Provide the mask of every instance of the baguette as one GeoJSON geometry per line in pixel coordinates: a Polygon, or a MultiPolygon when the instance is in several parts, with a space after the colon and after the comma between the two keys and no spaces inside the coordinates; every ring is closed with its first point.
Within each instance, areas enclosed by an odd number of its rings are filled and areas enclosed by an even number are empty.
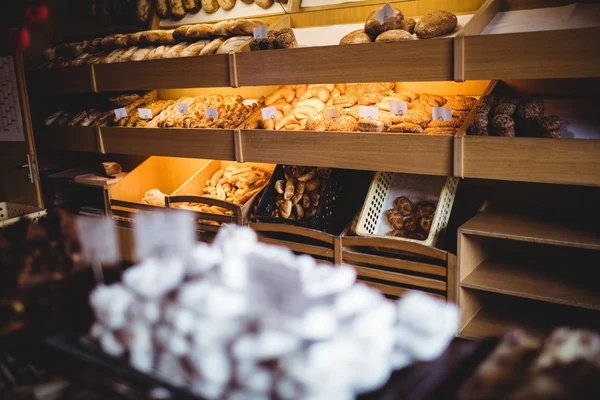
{"type": "Polygon", "coordinates": [[[183,42],[173,46],[164,54],[163,58],[176,58],[180,57],[182,52],[188,47],[189,43],[185,42],[183,42]]]}
{"type": "Polygon", "coordinates": [[[155,49],[150,52],[146,58],[148,60],[154,60],[163,58],[163,57],[167,50],[166,46],[162,45],[155,48],[155,49]]]}
{"type": "Polygon", "coordinates": [[[226,21],[222,21],[217,23],[213,25],[213,34],[216,36],[232,36],[232,28],[235,21],[227,20],[226,21]]]}
{"type": "Polygon", "coordinates": [[[127,50],[125,49],[116,49],[103,59],[101,63],[104,64],[112,63],[116,62],[116,61],[120,55],[121,55],[127,50]]]}
{"type": "MultiPolygon", "coordinates": [[[[101,39],[101,46],[106,49],[110,49],[115,47],[115,42],[117,35],[109,35],[101,39]]],[[[61,55],[59,53],[61,49],[60,46],[56,49],[57,55],[61,55]]]]}
{"type": "Polygon", "coordinates": [[[150,47],[140,48],[131,56],[130,61],[140,61],[145,60],[148,56],[156,47],[154,46],[148,46],[150,47]]]}
{"type": "Polygon", "coordinates": [[[199,54],[201,56],[214,54],[221,46],[224,42],[221,38],[215,38],[202,49],[199,54]]]}
{"type": "Polygon", "coordinates": [[[139,46],[142,44],[141,37],[141,36],[143,32],[137,32],[130,35],[129,36],[127,44],[130,46],[139,46]]]}
{"type": "Polygon", "coordinates": [[[210,42],[206,40],[202,40],[191,44],[187,47],[180,53],[180,57],[185,57],[198,56],[202,50],[208,43],[210,42]]]}
{"type": "Polygon", "coordinates": [[[121,54],[118,56],[115,62],[126,62],[130,60],[132,56],[138,49],[139,48],[134,46],[127,49],[121,54]]]}
{"type": "Polygon", "coordinates": [[[186,34],[191,25],[182,25],[174,30],[173,32],[173,36],[174,40],[178,42],[186,40],[186,34]]]}
{"type": "Polygon", "coordinates": [[[174,31],[175,30],[167,30],[161,32],[158,43],[161,44],[175,44],[176,42],[173,35],[174,31]]]}
{"type": "Polygon", "coordinates": [[[140,38],[141,43],[145,45],[156,44],[158,44],[161,36],[162,31],[158,30],[151,30],[149,31],[145,31],[141,33],[140,38]]]}
{"type": "Polygon", "coordinates": [[[247,44],[251,41],[251,37],[247,36],[236,36],[228,39],[217,49],[216,54],[226,54],[230,53],[235,52],[240,48],[247,44]]]}
{"type": "Polygon", "coordinates": [[[128,46],[129,35],[128,34],[125,34],[121,35],[116,35],[116,37],[114,41],[114,45],[117,47],[123,48],[128,46]]]}
{"type": "Polygon", "coordinates": [[[185,34],[185,38],[189,40],[200,39],[205,39],[210,38],[214,35],[213,32],[213,26],[205,24],[196,24],[198,25],[193,25],[187,30],[185,34]]]}

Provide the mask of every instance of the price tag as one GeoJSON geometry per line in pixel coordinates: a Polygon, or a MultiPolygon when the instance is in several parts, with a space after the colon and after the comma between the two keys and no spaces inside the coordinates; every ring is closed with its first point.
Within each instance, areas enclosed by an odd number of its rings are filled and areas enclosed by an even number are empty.
{"type": "Polygon", "coordinates": [[[379,109],[377,107],[367,106],[359,106],[359,115],[361,118],[372,119],[378,119],[379,115],[378,114],[379,109]]]}
{"type": "Polygon", "coordinates": [[[452,121],[452,109],[450,108],[436,107],[432,107],[432,118],[433,120],[446,121],[452,121]]]}
{"type": "Polygon", "coordinates": [[[143,108],[138,108],[138,114],[141,119],[151,119],[153,118],[152,111],[151,109],[143,108]]]}
{"type": "Polygon", "coordinates": [[[253,31],[253,35],[254,39],[264,39],[268,38],[267,27],[268,26],[261,26],[259,27],[254,27],[253,31]]]}
{"type": "Polygon", "coordinates": [[[193,213],[186,211],[176,210],[168,213],[163,211],[156,211],[144,213],[136,213],[134,221],[134,233],[136,257],[141,260],[151,257],[180,257],[181,255],[190,254],[195,243],[195,227],[193,213]]]}
{"type": "Polygon", "coordinates": [[[390,112],[395,115],[404,115],[408,114],[408,110],[407,103],[402,101],[392,101],[388,104],[390,104],[390,112]]]}
{"type": "Polygon", "coordinates": [[[262,108],[261,111],[263,120],[272,119],[276,118],[277,114],[277,110],[275,106],[271,106],[271,107],[262,108]]]}
{"type": "Polygon", "coordinates": [[[189,112],[188,105],[189,104],[183,103],[177,103],[176,108],[179,113],[186,114],[189,112]]]}
{"type": "Polygon", "coordinates": [[[327,116],[331,119],[335,119],[340,117],[339,112],[340,111],[336,108],[332,108],[325,111],[327,112],[327,116]]]}
{"type": "Polygon", "coordinates": [[[115,224],[111,219],[90,217],[78,217],[76,220],[76,227],[81,247],[81,256],[84,261],[91,263],[100,263],[115,264],[119,259],[118,244],[115,224]]]}
{"type": "Polygon", "coordinates": [[[211,107],[205,107],[204,110],[206,116],[211,119],[217,119],[218,117],[218,112],[217,108],[211,107]]]}
{"type": "Polygon", "coordinates": [[[384,7],[383,7],[376,13],[376,17],[378,21],[381,25],[383,25],[387,19],[393,15],[394,11],[390,3],[386,3],[384,7]]]}
{"type": "Polygon", "coordinates": [[[115,116],[118,119],[123,118],[128,116],[128,114],[126,108],[122,107],[124,108],[119,108],[114,110],[115,116]]]}

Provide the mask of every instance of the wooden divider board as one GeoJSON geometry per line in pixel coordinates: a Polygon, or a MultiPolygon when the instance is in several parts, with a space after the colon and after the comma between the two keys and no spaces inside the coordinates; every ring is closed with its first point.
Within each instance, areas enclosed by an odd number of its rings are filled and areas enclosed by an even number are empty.
{"type": "Polygon", "coordinates": [[[72,126],[45,126],[41,131],[37,138],[38,142],[45,147],[53,150],[70,151],[99,152],[98,133],[98,128],[94,127],[72,126]]]}
{"type": "Polygon", "coordinates": [[[31,70],[27,74],[27,84],[30,90],[38,95],[45,94],[90,93],[94,91],[93,80],[93,72],[91,64],[78,67],[52,68],[43,68],[31,70]]]}

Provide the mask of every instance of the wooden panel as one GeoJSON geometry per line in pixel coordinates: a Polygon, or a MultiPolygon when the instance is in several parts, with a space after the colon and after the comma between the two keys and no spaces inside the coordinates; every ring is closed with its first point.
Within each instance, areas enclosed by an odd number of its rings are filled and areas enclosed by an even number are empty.
{"type": "Polygon", "coordinates": [[[402,270],[446,277],[447,271],[445,267],[429,264],[410,261],[394,258],[390,254],[390,257],[386,257],[368,254],[361,254],[361,253],[344,250],[342,253],[342,259],[344,262],[355,263],[363,263],[402,270]]]}
{"type": "Polygon", "coordinates": [[[312,255],[315,256],[333,258],[333,249],[311,245],[303,244],[261,236],[259,236],[259,241],[270,244],[286,247],[295,252],[312,255]]]}
{"type": "Polygon", "coordinates": [[[253,223],[248,226],[256,231],[260,233],[262,232],[283,233],[297,235],[299,236],[318,240],[330,245],[334,244],[334,236],[324,232],[312,229],[292,225],[272,223],[253,223]]]}
{"type": "Polygon", "coordinates": [[[600,310],[600,293],[597,289],[596,281],[577,269],[565,268],[564,264],[554,265],[546,260],[520,259],[515,255],[508,257],[501,257],[489,258],[480,265],[465,279],[461,281],[461,286],[478,290],[574,306],[596,310],[600,310]]]}
{"type": "MultiPolygon", "coordinates": [[[[357,281],[362,283],[385,294],[393,296],[401,297],[407,293],[416,290],[414,289],[409,289],[401,287],[374,282],[358,279],[357,281]]],[[[422,292],[430,296],[432,296],[442,300],[447,300],[444,296],[437,294],[426,292],[422,292]]]]}
{"type": "Polygon", "coordinates": [[[61,150],[91,152],[99,152],[98,139],[98,128],[94,127],[70,126],[50,126],[44,128],[42,132],[36,136],[42,146],[56,150],[61,150]]]}
{"type": "Polygon", "coordinates": [[[464,37],[464,59],[465,79],[530,79],[600,77],[600,40],[589,40],[600,36],[600,28],[587,28],[581,29],[471,36],[464,37]]]}
{"type": "Polygon", "coordinates": [[[464,230],[460,229],[458,237],[458,255],[459,271],[458,275],[460,282],[464,279],[479,265],[485,260],[489,253],[489,251],[486,245],[486,238],[468,235],[464,234],[464,230]]]}
{"type": "Polygon", "coordinates": [[[173,128],[169,129],[149,128],[113,128],[100,128],[101,141],[104,153],[110,153],[140,155],[155,155],[179,157],[206,158],[224,160],[235,160],[235,150],[233,134],[233,130],[193,129],[179,129],[173,128]]]}
{"type": "Polygon", "coordinates": [[[348,46],[324,46],[241,53],[236,55],[239,81],[240,85],[297,84],[319,82],[338,83],[363,82],[453,80],[453,39],[449,38],[442,39],[387,43],[371,43],[348,46]],[[265,65],[269,66],[266,74],[265,65]]]}
{"type": "Polygon", "coordinates": [[[596,250],[600,250],[600,234],[596,226],[583,226],[572,222],[558,221],[556,216],[546,213],[535,214],[531,211],[527,212],[495,210],[488,210],[477,215],[460,227],[461,234],[467,234],[528,242],[596,250]]]}
{"type": "Polygon", "coordinates": [[[316,166],[365,170],[399,172],[435,175],[452,175],[453,136],[440,136],[386,133],[381,134],[350,132],[277,131],[257,130],[242,130],[242,144],[245,161],[256,161],[283,164],[312,165],[316,166]]]}
{"type": "Polygon", "coordinates": [[[402,241],[378,237],[368,237],[346,236],[342,238],[342,244],[344,247],[349,246],[385,248],[383,249],[397,250],[446,261],[448,257],[448,253],[442,250],[433,247],[425,246],[412,242],[402,241]]]}
{"type": "Polygon", "coordinates": [[[149,90],[156,89],[208,87],[230,86],[229,67],[228,55],[224,54],[199,57],[180,58],[121,63],[94,65],[94,72],[97,91],[149,90]]]}
{"type": "Polygon", "coordinates": [[[363,277],[387,281],[430,289],[444,291],[447,289],[446,282],[399,273],[372,268],[363,267],[354,265],[358,275],[363,277]]]}
{"type": "Polygon", "coordinates": [[[85,65],[80,67],[48,68],[38,69],[30,71],[27,75],[27,83],[33,93],[55,94],[70,93],[86,93],[93,92],[93,86],[91,77],[92,71],[91,66],[85,65]]]}
{"type": "Polygon", "coordinates": [[[462,136],[457,140],[461,143],[462,153],[462,177],[548,183],[600,186],[600,140],[576,139],[518,138],[466,136],[462,136]]]}

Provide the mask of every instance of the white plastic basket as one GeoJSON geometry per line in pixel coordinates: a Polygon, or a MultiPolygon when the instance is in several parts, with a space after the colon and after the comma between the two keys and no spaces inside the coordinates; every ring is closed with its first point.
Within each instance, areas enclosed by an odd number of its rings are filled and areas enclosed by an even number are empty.
{"type": "Polygon", "coordinates": [[[374,177],[360,215],[356,230],[356,234],[360,236],[368,236],[383,237],[395,240],[412,242],[427,246],[435,246],[438,236],[448,223],[458,184],[458,178],[452,177],[429,176],[384,172],[378,172],[374,177]],[[425,240],[419,240],[385,235],[392,229],[387,220],[385,212],[393,207],[393,200],[400,196],[406,196],[414,203],[421,201],[431,201],[437,204],[430,231],[425,240]]]}
{"type": "Polygon", "coordinates": [[[18,221],[20,217],[23,217],[35,220],[45,215],[46,215],[46,210],[37,207],[19,204],[17,203],[1,202],[0,205],[0,229],[5,227],[18,221]]]}

